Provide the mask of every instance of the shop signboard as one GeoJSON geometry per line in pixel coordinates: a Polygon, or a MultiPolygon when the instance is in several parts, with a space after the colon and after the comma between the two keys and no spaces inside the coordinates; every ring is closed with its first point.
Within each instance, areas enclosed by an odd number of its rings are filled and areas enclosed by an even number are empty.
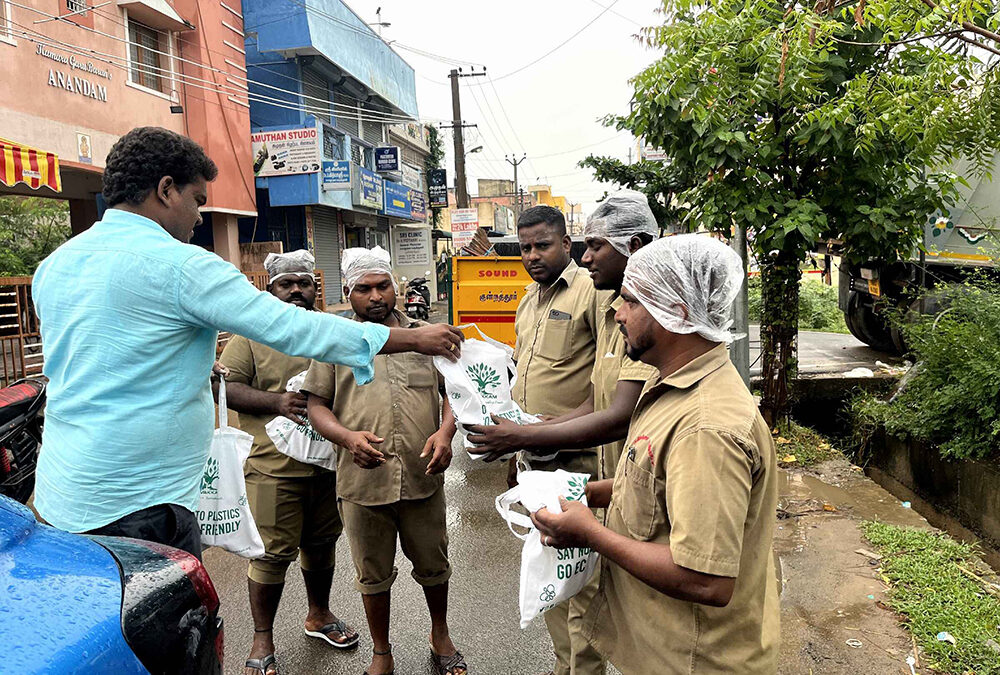
{"type": "Polygon", "coordinates": [[[428,188],[430,200],[430,207],[435,208],[447,208],[448,204],[447,174],[445,169],[432,169],[427,172],[428,180],[428,188]]]}
{"type": "Polygon", "coordinates": [[[351,190],[351,185],[350,164],[350,160],[324,160],[322,168],[322,188],[325,191],[340,190],[351,190]]]}
{"type": "Polygon", "coordinates": [[[430,229],[426,227],[400,227],[392,227],[393,241],[393,262],[395,266],[429,266],[431,262],[431,242],[430,229]]]}
{"type": "Polygon", "coordinates": [[[411,219],[417,221],[425,221],[427,217],[426,202],[425,194],[419,190],[410,190],[411,214],[411,219]]]}
{"type": "Polygon", "coordinates": [[[398,146],[387,146],[383,147],[378,147],[374,148],[376,169],[379,173],[386,172],[396,172],[400,171],[400,150],[398,146]]]}
{"type": "Polygon", "coordinates": [[[321,169],[320,144],[318,130],[313,127],[255,132],[251,134],[254,175],[258,177],[318,173],[321,169]]]}
{"type": "Polygon", "coordinates": [[[452,241],[455,248],[461,248],[471,243],[475,233],[479,226],[478,219],[478,209],[474,208],[467,209],[450,209],[451,217],[452,241]]]}
{"type": "Polygon", "coordinates": [[[380,210],[383,208],[383,179],[374,172],[357,165],[352,165],[352,200],[354,205],[380,210]]]}
{"type": "Polygon", "coordinates": [[[384,181],[384,206],[383,211],[385,215],[406,219],[410,219],[412,210],[410,195],[410,189],[400,184],[390,181],[384,181]]]}

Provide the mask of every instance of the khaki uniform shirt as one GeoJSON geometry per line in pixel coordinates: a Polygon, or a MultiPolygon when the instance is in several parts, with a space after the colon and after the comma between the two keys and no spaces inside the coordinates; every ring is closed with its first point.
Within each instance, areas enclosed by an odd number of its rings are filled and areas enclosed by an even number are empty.
{"type": "MultiPolygon", "coordinates": [[[[512,398],[526,412],[537,415],[560,416],[574,409],[587,400],[592,388],[590,377],[593,367],[598,324],[597,309],[599,297],[587,272],[571,260],[561,275],[549,288],[544,290],[536,283],[529,285],[527,293],[518,307],[515,321],[516,341],[514,358],[517,363],[517,380],[511,392],[512,398]]],[[[596,451],[592,449],[563,450],[552,462],[532,463],[533,468],[545,470],[566,469],[596,473],[596,451]]]]}
{"type": "MultiPolygon", "coordinates": [[[[332,401],[332,410],[341,424],[352,431],[370,431],[385,441],[372,445],[386,456],[385,464],[373,469],[365,469],[356,465],[350,452],[338,447],[337,492],[339,498],[364,506],[373,506],[431,497],[443,484],[443,474],[428,476],[425,472],[430,458],[419,458],[425,443],[440,427],[442,406],[439,391],[443,389],[443,381],[429,356],[412,353],[378,354],[374,359],[374,380],[367,385],[358,386],[349,367],[313,361],[302,390],[332,401]]],[[[401,327],[415,327],[426,324],[411,319],[394,309],[401,327]]]]}
{"type": "MultiPolygon", "coordinates": [[[[219,361],[231,371],[227,381],[246,384],[258,390],[276,393],[284,393],[289,379],[307,370],[311,359],[288,356],[269,347],[240,336],[234,336],[225,347],[219,361]]],[[[265,431],[265,427],[276,415],[254,415],[239,412],[239,427],[255,437],[248,463],[250,467],[263,474],[276,477],[306,477],[316,475],[324,470],[314,465],[300,462],[278,451],[265,431]]]]}
{"type": "MultiPolygon", "coordinates": [[[[602,292],[598,311],[599,325],[596,348],[596,355],[591,377],[593,386],[595,412],[608,409],[614,399],[618,381],[634,381],[645,382],[658,374],[655,368],[644,363],[632,360],[627,356],[624,338],[614,317],[624,302],[618,293],[602,292]]],[[[613,477],[625,440],[602,445],[599,449],[599,479],[613,477]]]]}
{"type": "Polygon", "coordinates": [[[734,366],[729,361],[725,345],[718,346],[666,378],[649,381],[631,420],[627,449],[617,467],[607,519],[608,528],[633,539],[668,545],[675,563],[692,570],[736,579],[734,593],[727,607],[717,608],[674,599],[653,589],[603,557],[598,594],[584,618],[584,634],[626,675],[653,672],[667,674],[772,674],[776,671],[779,642],[779,606],[772,547],[778,491],[775,449],[768,428],[734,366]]]}

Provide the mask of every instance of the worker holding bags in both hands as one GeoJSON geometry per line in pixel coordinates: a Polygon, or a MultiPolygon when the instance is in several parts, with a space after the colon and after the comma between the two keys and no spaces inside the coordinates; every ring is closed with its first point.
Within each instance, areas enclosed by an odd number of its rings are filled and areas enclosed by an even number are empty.
{"type": "Polygon", "coordinates": [[[625,448],[613,479],[589,483],[585,493],[590,506],[607,507],[606,527],[582,503],[560,500],[561,514],[541,508],[531,516],[544,546],[593,548],[602,558],[599,592],[584,616],[585,632],[592,644],[626,675],[654,672],[669,674],[774,673],[777,665],[779,604],[771,546],[777,497],[777,470],[773,440],[753,398],[728,358],[730,307],[745,277],[739,257],[722,243],[702,235],[682,235],[656,241],[632,256],[625,271],[622,295],[624,303],[615,316],[624,334],[629,357],[655,366],[660,374],[647,384],[632,417],[625,448]]]}
{"type": "MultiPolygon", "coordinates": [[[[442,474],[452,461],[451,443],[457,428],[447,398],[442,401],[443,382],[429,357],[414,355],[377,356],[374,361],[375,376],[372,384],[359,388],[347,368],[314,361],[302,387],[308,394],[308,415],[315,429],[338,446],[337,496],[356,571],[356,588],[361,592],[375,651],[367,674],[387,675],[395,671],[389,636],[390,590],[398,574],[394,563],[398,536],[404,554],[413,564],[412,576],[423,588],[431,619],[430,650],[437,675],[467,675],[467,664],[450,637],[447,620],[448,584],[452,571],[447,552],[446,509],[442,474]]],[[[388,252],[378,247],[372,250],[355,248],[344,251],[342,268],[346,283],[344,290],[359,321],[417,331],[423,322],[413,321],[396,309],[396,290],[388,252]]]]}

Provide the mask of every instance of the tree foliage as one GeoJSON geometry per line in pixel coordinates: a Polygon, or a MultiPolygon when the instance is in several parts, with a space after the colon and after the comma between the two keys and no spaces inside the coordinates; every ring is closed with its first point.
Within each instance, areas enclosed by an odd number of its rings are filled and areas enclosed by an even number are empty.
{"type": "Polygon", "coordinates": [[[646,195],[651,209],[661,229],[670,232],[682,231],[687,209],[677,202],[676,196],[693,185],[692,176],[683,173],[671,164],[653,161],[641,161],[629,164],[617,159],[590,155],[579,163],[580,167],[593,169],[596,181],[615,184],[642,192],[646,195]]]}
{"type": "Polygon", "coordinates": [[[676,196],[688,208],[685,224],[729,234],[735,223],[747,227],[751,250],[761,264],[763,295],[762,328],[765,413],[787,412],[787,384],[794,375],[799,262],[822,241],[838,240],[847,263],[903,257],[913,250],[928,216],[954,201],[956,177],[942,169],[961,156],[983,171],[1000,143],[1000,112],[995,55],[1000,54],[997,7],[974,0],[961,0],[939,5],[931,0],[819,0],[814,4],[768,0],[663,0],[664,24],[643,33],[648,45],[662,51],[661,57],[633,79],[634,105],[629,115],[608,118],[608,122],[664,150],[673,173],[693,177],[690,187],[676,196]]]}
{"type": "Polygon", "coordinates": [[[29,197],[13,197],[0,197],[0,276],[27,276],[33,274],[39,263],[50,253],[70,237],[69,213],[66,202],[60,200],[29,197]]]}
{"type": "MultiPolygon", "coordinates": [[[[430,170],[440,168],[445,155],[444,147],[438,129],[428,124],[425,128],[427,134],[429,153],[425,161],[426,175],[429,175],[430,170]]],[[[432,227],[437,227],[440,217],[441,208],[431,208],[431,221],[432,227]]]]}

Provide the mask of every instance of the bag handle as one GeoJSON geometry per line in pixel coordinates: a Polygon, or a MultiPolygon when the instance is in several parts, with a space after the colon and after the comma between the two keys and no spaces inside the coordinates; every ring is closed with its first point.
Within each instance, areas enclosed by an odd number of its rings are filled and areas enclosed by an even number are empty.
{"type": "Polygon", "coordinates": [[[529,517],[510,509],[512,504],[519,502],[519,486],[515,486],[506,492],[496,497],[495,504],[497,510],[506,523],[513,535],[522,540],[526,540],[530,531],[535,529],[534,525],[529,517]],[[521,534],[514,529],[514,524],[528,529],[529,533],[521,534]]]}
{"type": "Polygon", "coordinates": [[[474,328],[485,342],[502,350],[506,355],[506,363],[508,370],[511,374],[510,385],[513,388],[517,381],[517,374],[516,365],[513,360],[513,349],[508,345],[492,338],[488,336],[474,323],[455,326],[461,330],[469,328],[474,328]]]}
{"type": "Polygon", "coordinates": [[[224,375],[220,375],[218,395],[218,409],[219,429],[225,429],[229,427],[228,422],[228,413],[226,391],[226,383],[224,375]]]}

